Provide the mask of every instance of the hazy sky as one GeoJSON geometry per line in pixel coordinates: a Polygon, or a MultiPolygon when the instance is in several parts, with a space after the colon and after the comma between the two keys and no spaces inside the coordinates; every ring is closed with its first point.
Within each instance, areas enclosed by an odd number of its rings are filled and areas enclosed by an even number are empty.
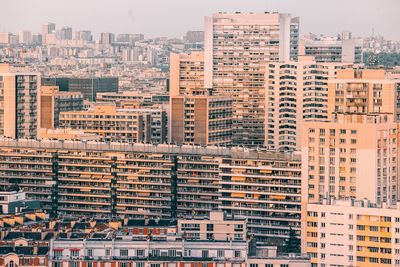
{"type": "Polygon", "coordinates": [[[142,0],[0,0],[0,31],[9,31],[14,32],[24,29],[39,32],[43,23],[48,21],[55,22],[57,28],[67,25],[72,26],[74,30],[91,29],[97,39],[99,33],[109,31],[117,33],[142,33],[151,37],[157,36],[180,37],[188,30],[202,30],[204,17],[218,11],[224,11],[231,12],[235,11],[250,12],[278,11],[301,17],[301,34],[308,32],[330,34],[335,34],[344,30],[351,30],[355,36],[369,36],[374,26],[376,34],[380,34],[389,39],[400,40],[400,0],[142,0]]]}

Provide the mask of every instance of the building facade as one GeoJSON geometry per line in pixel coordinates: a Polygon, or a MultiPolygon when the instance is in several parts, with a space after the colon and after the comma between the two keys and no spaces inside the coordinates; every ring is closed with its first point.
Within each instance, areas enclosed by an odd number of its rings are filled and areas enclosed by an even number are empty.
{"type": "Polygon", "coordinates": [[[154,109],[123,109],[108,105],[96,105],[91,109],[83,111],[65,111],[60,113],[60,119],[59,128],[81,130],[87,133],[94,134],[98,134],[103,141],[120,142],[130,142],[161,143],[165,143],[167,139],[166,124],[167,126],[167,119],[165,111],[154,109]]]}
{"type": "Polygon", "coordinates": [[[40,200],[44,209],[55,214],[69,214],[85,216],[106,215],[125,215],[132,218],[142,218],[146,217],[151,219],[188,218],[202,219],[210,216],[210,211],[217,209],[225,211],[228,217],[232,217],[236,220],[248,219],[248,230],[257,240],[274,244],[281,245],[287,237],[291,227],[297,231],[300,223],[300,159],[286,153],[257,151],[240,148],[207,147],[134,144],[43,140],[13,140],[5,139],[0,141],[0,190],[16,183],[26,192],[28,198],[40,200]]]}
{"type": "Polygon", "coordinates": [[[66,111],[78,111],[83,110],[83,103],[84,99],[82,94],[78,92],[60,92],[57,86],[41,86],[41,97],[40,106],[41,116],[40,127],[48,129],[58,128],[60,125],[60,113],[66,111]]]}
{"type": "Polygon", "coordinates": [[[317,63],[313,57],[305,56],[299,56],[298,61],[276,62],[271,62],[266,66],[265,83],[266,94],[265,97],[265,146],[270,149],[276,149],[286,151],[300,150],[301,130],[301,126],[304,121],[328,121],[328,81],[334,78],[338,69],[348,65],[344,63],[317,63]]]}
{"type": "Polygon", "coordinates": [[[315,57],[316,61],[319,62],[353,63],[358,64],[362,63],[362,40],[353,38],[345,39],[339,39],[336,37],[316,37],[315,35],[311,35],[301,39],[299,43],[299,55],[306,55],[315,57]]]}
{"type": "Polygon", "coordinates": [[[39,95],[40,91],[40,74],[35,73],[31,73],[24,68],[7,64],[0,64],[0,131],[0,135],[15,138],[34,138],[37,134],[38,124],[40,120],[40,99],[39,95]]]}
{"type": "Polygon", "coordinates": [[[394,119],[399,122],[400,106],[400,80],[393,78],[391,73],[381,69],[356,69],[351,68],[338,71],[335,79],[331,79],[328,83],[328,114],[336,112],[378,113],[390,113],[394,114],[394,119]]]}
{"type": "Polygon", "coordinates": [[[188,96],[177,96],[171,97],[170,124],[170,142],[181,145],[220,145],[227,146],[232,145],[232,99],[227,97],[211,96],[207,95],[197,96],[188,96]]]}
{"type": "Polygon", "coordinates": [[[58,86],[60,91],[79,92],[83,94],[84,98],[91,101],[95,101],[97,93],[106,92],[118,92],[118,77],[98,77],[94,78],[74,77],[47,77],[42,80],[42,85],[54,86],[58,86]]]}
{"type": "Polygon", "coordinates": [[[302,143],[302,160],[303,198],[311,203],[320,201],[325,198],[335,198],[339,199],[346,198],[367,199],[374,203],[392,205],[396,205],[398,197],[398,160],[398,123],[393,122],[393,114],[359,114],[336,114],[332,122],[306,122],[303,130],[302,143]]]}
{"type": "Polygon", "coordinates": [[[205,88],[214,88],[217,94],[224,94],[233,98],[233,143],[253,146],[264,146],[265,92],[265,68],[269,62],[286,61],[297,59],[299,18],[293,18],[288,14],[268,13],[258,14],[237,12],[233,14],[221,13],[214,14],[210,17],[205,17],[205,49],[204,64],[205,88]]]}
{"type": "Polygon", "coordinates": [[[308,204],[307,209],[307,229],[305,233],[306,245],[306,249],[311,259],[311,266],[324,266],[328,267],[339,266],[400,266],[400,241],[398,233],[400,228],[400,213],[398,209],[391,209],[374,205],[367,201],[336,200],[332,200],[322,203],[308,204]]]}
{"type": "Polygon", "coordinates": [[[170,96],[187,95],[194,95],[201,94],[205,91],[204,86],[204,52],[191,52],[190,54],[180,53],[181,54],[173,53],[170,54],[170,96]]]}

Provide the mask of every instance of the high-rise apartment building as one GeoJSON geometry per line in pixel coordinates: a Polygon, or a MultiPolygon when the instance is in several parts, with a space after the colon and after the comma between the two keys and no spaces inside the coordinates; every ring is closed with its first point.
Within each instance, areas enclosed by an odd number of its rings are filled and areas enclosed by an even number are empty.
{"type": "Polygon", "coordinates": [[[55,23],[54,23],[49,22],[43,25],[42,26],[42,40],[43,44],[54,44],[55,42],[55,30],[56,26],[55,23]]]}
{"type": "Polygon", "coordinates": [[[43,24],[42,27],[42,35],[45,36],[45,35],[53,33],[55,31],[55,27],[56,27],[55,23],[48,22],[48,23],[43,24]]]}
{"type": "Polygon", "coordinates": [[[99,43],[105,45],[110,45],[115,42],[115,35],[112,33],[107,32],[104,32],[102,33],[101,34],[99,43]]]}
{"type": "Polygon", "coordinates": [[[26,45],[28,45],[32,44],[32,32],[30,31],[21,31],[18,33],[18,37],[19,43],[26,45]]]}
{"type": "Polygon", "coordinates": [[[227,97],[204,95],[186,95],[182,96],[173,96],[170,100],[170,142],[175,144],[196,145],[224,145],[222,146],[232,145],[232,99],[227,97]]]}
{"type": "Polygon", "coordinates": [[[342,200],[330,200],[323,203],[308,204],[307,208],[306,229],[304,233],[304,237],[306,241],[306,250],[311,259],[311,266],[315,267],[324,266],[328,267],[339,266],[396,266],[400,265],[400,239],[398,234],[400,227],[400,213],[398,209],[392,208],[386,208],[366,201],[342,200]]]}
{"type": "Polygon", "coordinates": [[[41,94],[40,109],[41,113],[40,120],[40,128],[52,129],[60,127],[60,113],[66,111],[78,111],[83,110],[84,106],[83,103],[84,99],[82,94],[78,92],[60,92],[57,86],[41,86],[41,94]]]}
{"type": "MultiPolygon", "coordinates": [[[[357,64],[362,63],[362,39],[348,38],[350,39],[339,39],[336,37],[318,37],[311,34],[300,39],[299,46],[299,55],[303,55],[314,56],[317,62],[355,63],[357,64]]],[[[344,34],[346,38],[350,36],[348,34],[344,34]]]]}
{"type": "Polygon", "coordinates": [[[302,159],[303,199],[311,203],[321,201],[325,198],[334,198],[339,199],[346,198],[367,199],[373,203],[392,205],[396,205],[398,198],[398,147],[399,125],[393,121],[393,115],[380,113],[366,114],[350,113],[334,114],[332,122],[305,122],[302,137],[302,159]]]}
{"type": "Polygon", "coordinates": [[[253,146],[264,146],[264,137],[265,127],[264,123],[265,113],[265,68],[269,62],[286,61],[297,58],[299,18],[291,18],[290,14],[268,13],[258,14],[248,13],[237,13],[232,14],[222,13],[214,14],[210,17],[205,18],[205,54],[204,58],[205,82],[205,88],[214,88],[217,94],[227,94],[233,98],[233,143],[253,146]]]}
{"type": "Polygon", "coordinates": [[[190,54],[182,53],[171,53],[170,56],[170,81],[169,79],[170,96],[204,94],[204,52],[191,52],[190,54]]]}
{"type": "Polygon", "coordinates": [[[91,31],[85,30],[81,31],[76,31],[75,34],[75,38],[76,40],[80,40],[88,42],[92,42],[93,41],[93,37],[92,36],[91,31]]]}
{"type": "Polygon", "coordinates": [[[305,56],[299,56],[298,61],[272,62],[268,63],[266,67],[265,82],[265,147],[272,149],[276,149],[286,151],[298,150],[300,148],[301,132],[301,126],[303,121],[326,121],[328,118],[328,81],[335,77],[337,69],[347,65],[344,63],[317,63],[313,57],[305,56]]]}
{"type": "Polygon", "coordinates": [[[10,43],[10,39],[11,33],[7,32],[0,32],[0,44],[5,45],[10,43]]]}
{"type": "Polygon", "coordinates": [[[38,123],[40,118],[40,111],[39,106],[40,74],[31,72],[24,68],[7,64],[0,64],[0,135],[1,135],[13,138],[34,138],[37,134],[38,123]]]}
{"type": "Polygon", "coordinates": [[[70,27],[62,27],[58,32],[58,38],[61,40],[72,40],[72,28],[70,27]]]}
{"type": "Polygon", "coordinates": [[[338,70],[335,78],[328,81],[328,115],[335,112],[378,113],[390,113],[394,114],[394,119],[399,121],[400,117],[400,80],[393,77],[390,72],[380,69],[359,69],[347,68],[349,69],[338,70]]]}

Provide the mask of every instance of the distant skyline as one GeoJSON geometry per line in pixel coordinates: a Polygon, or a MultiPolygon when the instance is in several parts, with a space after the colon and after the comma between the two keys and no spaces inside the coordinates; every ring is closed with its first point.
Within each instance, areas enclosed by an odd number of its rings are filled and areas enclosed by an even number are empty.
{"type": "Polygon", "coordinates": [[[381,35],[388,39],[400,41],[400,17],[398,13],[400,6],[400,0],[336,0],[332,1],[310,0],[162,0],[112,0],[2,0],[0,4],[0,31],[18,32],[20,30],[31,30],[35,32],[41,32],[41,25],[47,22],[55,22],[58,29],[64,26],[70,26],[75,30],[91,30],[97,40],[100,32],[127,33],[142,33],[147,37],[181,37],[189,30],[203,30],[204,17],[216,12],[252,12],[277,11],[283,13],[290,13],[294,16],[299,16],[301,21],[300,28],[302,35],[311,32],[317,34],[335,35],[346,30],[352,31],[354,36],[366,37],[371,35],[373,27],[376,35],[381,35]]]}

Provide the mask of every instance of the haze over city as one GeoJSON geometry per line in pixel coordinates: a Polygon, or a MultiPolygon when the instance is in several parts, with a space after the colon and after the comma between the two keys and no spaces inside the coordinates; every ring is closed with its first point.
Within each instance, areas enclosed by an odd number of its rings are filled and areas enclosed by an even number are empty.
{"type": "Polygon", "coordinates": [[[283,13],[290,13],[301,18],[301,32],[304,34],[308,32],[315,32],[323,34],[334,35],[344,30],[351,30],[355,36],[365,37],[370,36],[374,27],[376,33],[388,39],[400,40],[400,31],[392,31],[394,25],[400,25],[400,17],[397,12],[400,8],[400,2],[396,0],[336,0],[331,2],[316,0],[307,0],[303,1],[293,0],[206,0],[199,1],[175,0],[150,0],[146,1],[136,0],[119,0],[115,1],[97,0],[60,0],[56,1],[48,0],[3,0],[0,12],[0,31],[11,31],[26,30],[39,31],[42,23],[49,21],[61,26],[70,26],[76,29],[91,30],[97,35],[101,32],[130,33],[142,33],[150,37],[182,37],[187,30],[201,30],[204,20],[204,16],[217,12],[252,12],[277,11],[283,13]],[[25,10],[30,12],[21,12],[21,7],[25,10]]]}

